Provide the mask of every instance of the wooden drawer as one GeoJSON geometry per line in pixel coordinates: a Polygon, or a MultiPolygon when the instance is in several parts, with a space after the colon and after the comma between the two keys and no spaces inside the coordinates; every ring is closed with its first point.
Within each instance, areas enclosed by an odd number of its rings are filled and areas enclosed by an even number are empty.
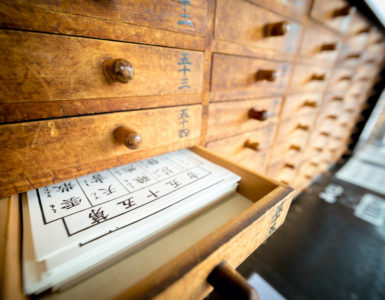
{"type": "MultiPolygon", "coordinates": [[[[292,197],[292,189],[281,185],[275,181],[254,173],[213,154],[202,148],[198,147],[191,149],[203,157],[236,173],[242,177],[236,194],[211,207],[145,247],[126,257],[120,257],[120,261],[78,284],[60,293],[42,295],[50,299],[146,299],[156,297],[160,299],[201,299],[210,292],[211,288],[206,279],[215,266],[225,260],[231,267],[235,268],[272,234],[284,222],[292,197]]],[[[3,256],[5,264],[1,272],[7,276],[5,299],[12,299],[16,296],[21,298],[20,283],[21,278],[20,269],[20,214],[18,196],[0,200],[1,207],[8,224],[2,222],[0,227],[1,233],[7,236],[7,248],[3,256]]]]}
{"type": "Polygon", "coordinates": [[[250,0],[250,1],[262,6],[265,7],[271,8],[273,10],[286,15],[290,14],[291,15],[295,15],[299,17],[302,15],[304,15],[307,11],[309,4],[310,0],[284,0],[286,1],[278,0],[250,0]]]}
{"type": "Polygon", "coordinates": [[[107,36],[115,31],[127,29],[126,24],[131,24],[199,35],[204,35],[207,10],[207,1],[202,0],[192,1],[179,1],[157,0],[156,5],[152,0],[130,1],[119,0],[113,1],[92,1],[82,0],[74,2],[69,0],[54,2],[47,0],[40,1],[36,0],[31,1],[27,0],[17,1],[17,4],[10,0],[6,0],[1,3],[0,8],[2,19],[1,23],[3,27],[28,29],[29,30],[50,31],[68,34],[78,34],[84,31],[91,35],[94,30],[91,25],[100,25],[101,21],[105,23],[104,32],[107,36]],[[59,28],[55,27],[61,20],[62,26],[59,28]],[[76,25],[69,26],[71,19],[76,25]],[[36,15],[44,16],[46,18],[36,18],[36,15]],[[105,30],[109,26],[109,30],[105,30]]]}
{"type": "Polygon", "coordinates": [[[313,125],[316,115],[312,113],[311,114],[298,116],[294,116],[294,118],[290,120],[282,122],[280,124],[276,143],[280,144],[286,141],[290,141],[299,147],[303,148],[307,141],[309,135],[313,127],[313,125]]]}
{"type": "Polygon", "coordinates": [[[269,165],[268,168],[267,175],[271,177],[278,181],[279,181],[287,185],[292,185],[295,181],[295,176],[297,171],[297,167],[289,162],[288,162],[284,160],[279,160],[269,165]]]}
{"type": "Polygon", "coordinates": [[[324,89],[328,80],[330,75],[331,69],[327,67],[307,64],[303,64],[297,63],[294,68],[294,72],[293,76],[291,80],[290,89],[293,90],[308,90],[306,91],[320,90],[324,89]]]}
{"type": "Polygon", "coordinates": [[[273,13],[245,0],[218,0],[216,8],[215,27],[215,38],[221,40],[239,43],[276,51],[294,53],[298,46],[300,35],[300,25],[279,15],[273,13]],[[237,21],[241,15],[243,21],[237,21]]]}
{"type": "Polygon", "coordinates": [[[319,108],[321,101],[322,94],[318,93],[306,93],[308,94],[291,95],[287,96],[284,101],[283,109],[281,115],[281,119],[285,120],[299,114],[308,114],[316,112],[319,108]]]}
{"type": "Polygon", "coordinates": [[[343,32],[347,31],[350,23],[351,18],[355,11],[355,8],[351,7],[347,1],[341,0],[326,1],[320,0],[314,0],[310,13],[311,17],[332,28],[343,32]]]}
{"type": "Polygon", "coordinates": [[[276,126],[268,126],[257,130],[228,138],[218,140],[207,143],[207,148],[211,151],[219,155],[230,158],[233,161],[245,167],[260,173],[265,173],[268,155],[273,142],[276,130],[276,126]]]}
{"type": "Polygon", "coordinates": [[[298,145],[297,141],[288,140],[280,144],[276,144],[274,147],[270,160],[271,162],[275,162],[280,160],[284,160],[290,164],[297,165],[302,162],[303,156],[303,147],[306,147],[302,144],[298,145]]]}
{"type": "Polygon", "coordinates": [[[288,82],[291,69],[291,64],[284,62],[273,61],[246,57],[218,54],[214,54],[213,58],[213,62],[211,86],[211,101],[245,98],[249,97],[277,95],[282,94],[288,82]]]}
{"type": "Polygon", "coordinates": [[[329,90],[338,91],[343,91],[347,90],[351,83],[354,77],[354,73],[352,69],[347,68],[335,68],[332,75],[329,85],[329,90]]]}
{"type": "Polygon", "coordinates": [[[303,57],[313,60],[313,59],[321,61],[328,64],[333,64],[337,57],[340,46],[339,38],[338,35],[320,26],[319,27],[313,24],[308,26],[305,30],[304,36],[301,44],[300,53],[303,57]]]}
{"type": "MultiPolygon", "coordinates": [[[[135,96],[196,94],[202,91],[203,61],[203,52],[184,50],[83,38],[36,33],[1,30],[0,35],[0,49],[3,54],[0,60],[2,67],[0,71],[0,103],[37,103],[68,100],[91,99],[95,100],[102,99],[120,98],[135,96]],[[107,79],[103,72],[103,61],[120,58],[129,61],[132,65],[134,75],[132,81],[127,83],[115,82],[107,79]]],[[[162,105],[175,104],[175,97],[169,99],[162,105]]],[[[131,74],[125,73],[124,79],[129,79],[131,74]]],[[[73,105],[81,106],[83,102],[79,101],[73,105]]],[[[128,67],[123,69],[128,72],[128,67]]]]}
{"type": "Polygon", "coordinates": [[[98,115],[39,121],[0,125],[0,155],[1,159],[0,168],[0,197],[50,184],[129,162],[169,151],[191,146],[199,143],[201,120],[201,105],[187,106],[113,113],[98,115]],[[114,138],[114,130],[121,126],[125,126],[139,134],[143,141],[137,150],[129,149],[114,138]]]}
{"type": "Polygon", "coordinates": [[[230,136],[264,127],[277,123],[279,110],[281,105],[281,98],[267,98],[269,99],[264,99],[241,101],[235,101],[210,104],[209,109],[208,125],[207,140],[209,141],[230,136]]]}

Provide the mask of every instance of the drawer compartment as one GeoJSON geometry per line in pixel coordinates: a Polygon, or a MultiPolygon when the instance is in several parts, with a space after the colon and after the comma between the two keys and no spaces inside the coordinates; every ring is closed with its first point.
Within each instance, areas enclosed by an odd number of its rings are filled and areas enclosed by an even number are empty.
{"type": "Polygon", "coordinates": [[[105,29],[109,24],[109,30],[105,30],[104,34],[108,35],[123,30],[127,29],[126,24],[131,24],[199,35],[204,35],[207,10],[207,1],[200,0],[196,1],[185,1],[186,3],[179,1],[157,0],[156,5],[152,0],[130,1],[119,0],[111,1],[92,1],[82,0],[74,2],[69,0],[52,2],[48,0],[38,1],[21,0],[17,1],[17,5],[12,1],[2,1],[0,8],[2,15],[2,26],[10,28],[19,28],[31,30],[50,31],[71,34],[87,31],[91,35],[94,28],[89,24],[102,26],[99,24],[103,21],[105,29]],[[68,26],[54,26],[59,21],[68,26]],[[36,18],[36,14],[45,15],[45,18],[36,18]],[[77,26],[71,25],[69,20],[73,21],[77,26]]]}
{"type": "Polygon", "coordinates": [[[209,142],[206,146],[209,150],[222,156],[227,157],[241,165],[262,174],[265,172],[269,151],[271,148],[274,138],[276,130],[276,126],[268,126],[257,130],[232,137],[209,142]]]}
{"type": "Polygon", "coordinates": [[[207,140],[209,141],[221,138],[226,137],[253,130],[277,123],[278,115],[281,103],[281,98],[273,98],[269,99],[252,100],[242,101],[235,101],[210,104],[209,109],[208,125],[207,140]]]}
{"type": "Polygon", "coordinates": [[[321,0],[314,0],[310,13],[311,17],[332,28],[342,32],[346,32],[352,20],[352,16],[354,15],[355,9],[354,7],[350,6],[348,2],[343,0],[336,0],[328,2],[321,0]]]}
{"type": "MultiPolygon", "coordinates": [[[[179,299],[183,298],[196,299],[203,298],[211,289],[206,279],[211,270],[223,260],[235,268],[244,260],[282,224],[289,208],[292,195],[292,189],[281,185],[274,181],[258,175],[213,154],[202,148],[198,147],[191,149],[203,157],[236,173],[242,177],[236,193],[185,223],[179,226],[169,233],[127,257],[121,257],[119,262],[109,267],[92,277],[58,294],[46,295],[52,298],[80,299],[89,298],[105,298],[139,299],[157,296],[164,299],[179,299]],[[185,282],[189,283],[186,287],[185,282]]],[[[11,197],[7,203],[5,211],[10,212],[6,219],[10,221],[6,228],[1,228],[2,232],[8,231],[7,243],[16,253],[20,249],[19,214],[19,203],[16,197],[11,197]]],[[[20,268],[16,267],[20,264],[19,256],[7,251],[5,255],[7,264],[3,273],[13,277],[8,287],[14,295],[20,293],[20,286],[11,286],[20,280],[20,268]]],[[[2,198],[2,205],[8,200],[2,198]]]]}
{"type": "Polygon", "coordinates": [[[187,106],[125,112],[50,120],[0,125],[0,153],[2,158],[0,166],[0,197],[57,182],[132,161],[170,151],[191,146],[199,143],[201,120],[201,105],[187,106]],[[114,137],[115,130],[122,125],[135,132],[142,138],[142,142],[136,150],[129,149],[114,137]]]}
{"type": "Polygon", "coordinates": [[[213,59],[213,63],[211,89],[211,101],[243,98],[261,96],[268,96],[283,92],[288,82],[291,69],[290,63],[265,60],[246,57],[218,54],[214,54],[213,59]]]}
{"type": "Polygon", "coordinates": [[[244,0],[218,0],[216,8],[215,31],[215,38],[221,40],[239,43],[276,51],[294,53],[298,47],[300,34],[300,25],[292,21],[249,2],[244,0]],[[237,21],[242,15],[242,22],[237,21]]]}
{"type": "Polygon", "coordinates": [[[203,63],[203,53],[195,51],[175,49],[92,39],[36,33],[2,30],[0,34],[0,49],[3,54],[0,60],[2,67],[0,71],[0,103],[40,102],[51,101],[93,99],[138,96],[182,94],[189,94],[200,93],[202,89],[203,63]],[[117,69],[111,66],[106,67],[107,72],[102,68],[105,61],[113,61],[117,69]],[[116,80],[130,80],[126,83],[121,83],[116,80]],[[125,62],[115,61],[122,58],[125,62]]]}
{"type": "Polygon", "coordinates": [[[306,28],[300,50],[300,54],[305,57],[309,59],[313,59],[321,61],[328,64],[333,64],[337,57],[340,46],[339,37],[334,33],[324,28],[319,26],[311,25],[306,28]]]}
{"type": "Polygon", "coordinates": [[[321,100],[322,94],[316,93],[308,93],[310,94],[291,95],[287,96],[284,102],[283,108],[281,116],[282,120],[288,119],[298,114],[306,114],[315,113],[319,108],[321,104],[321,100]]]}
{"type": "Polygon", "coordinates": [[[295,90],[310,90],[308,91],[316,90],[320,90],[324,89],[329,78],[331,69],[323,66],[310,65],[297,63],[295,67],[293,76],[291,80],[290,89],[295,90]]]}

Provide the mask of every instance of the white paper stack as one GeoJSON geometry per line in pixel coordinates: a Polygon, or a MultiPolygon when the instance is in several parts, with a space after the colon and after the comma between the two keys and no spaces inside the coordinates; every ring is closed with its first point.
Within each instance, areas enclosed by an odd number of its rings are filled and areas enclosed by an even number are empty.
{"type": "Polygon", "coordinates": [[[235,190],[240,177],[229,171],[204,159],[189,150],[182,150],[70,180],[28,192],[28,201],[23,201],[23,266],[24,290],[26,294],[36,294],[50,288],[57,290],[72,284],[136,250],[150,241],[210,205],[214,203],[235,190]]]}

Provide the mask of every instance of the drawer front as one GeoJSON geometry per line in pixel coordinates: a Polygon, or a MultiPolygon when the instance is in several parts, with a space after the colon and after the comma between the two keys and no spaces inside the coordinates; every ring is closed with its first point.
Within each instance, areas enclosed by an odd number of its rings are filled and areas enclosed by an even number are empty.
{"type": "Polygon", "coordinates": [[[335,68],[333,72],[329,86],[329,89],[334,90],[343,91],[347,90],[351,83],[355,75],[353,74],[355,74],[352,69],[339,68],[335,68]]]}
{"type": "Polygon", "coordinates": [[[254,4],[244,0],[218,0],[216,8],[215,31],[215,38],[221,40],[245,44],[276,51],[294,53],[298,46],[300,34],[300,25],[279,15],[266,10],[254,4]],[[240,16],[242,16],[242,22],[239,21],[240,16]]]}
{"type": "Polygon", "coordinates": [[[277,123],[281,102],[281,98],[268,98],[270,99],[265,99],[242,101],[236,101],[210,104],[209,109],[208,125],[207,140],[209,141],[225,137],[233,136],[240,133],[251,131],[277,123]]]}
{"type": "Polygon", "coordinates": [[[299,116],[287,121],[280,123],[279,129],[277,137],[277,143],[280,144],[286,142],[284,141],[289,141],[293,143],[297,146],[303,148],[305,146],[310,133],[313,127],[313,125],[316,115],[312,113],[313,114],[303,115],[299,116]]]}
{"type": "Polygon", "coordinates": [[[0,152],[2,159],[0,166],[0,196],[27,190],[65,180],[75,176],[79,176],[150,156],[190,146],[199,143],[201,119],[201,105],[188,106],[126,112],[51,120],[12,124],[0,126],[0,152]],[[131,150],[114,138],[114,130],[121,126],[125,126],[141,136],[142,142],[137,150],[131,150]]]}
{"type": "MultiPolygon", "coordinates": [[[[202,88],[203,60],[203,53],[195,51],[181,50],[166,48],[74,37],[12,31],[0,31],[0,49],[3,54],[0,60],[2,67],[0,71],[0,99],[1,103],[54,101],[135,96],[200,93],[202,88]],[[132,64],[133,73],[125,73],[124,79],[133,78],[129,83],[114,82],[103,74],[103,62],[111,59],[123,59],[132,64]]],[[[130,72],[127,64],[124,70],[130,72]]]]}
{"type": "MultiPolygon", "coordinates": [[[[194,34],[204,35],[207,10],[207,1],[202,0],[186,1],[157,0],[155,4],[152,0],[128,1],[121,0],[109,1],[89,1],[85,0],[75,1],[66,0],[62,1],[36,0],[31,1],[27,0],[17,1],[18,9],[23,13],[23,17],[28,20],[43,31],[47,26],[48,30],[52,27],[45,23],[45,19],[36,18],[33,12],[42,10],[52,13],[54,12],[68,14],[68,19],[73,15],[87,17],[102,20],[109,23],[111,27],[116,27],[117,25],[132,24],[194,34]]],[[[13,0],[2,1],[0,8],[5,16],[3,21],[5,26],[13,28],[14,23],[6,20],[14,20],[13,16],[8,14],[14,11],[8,7],[16,5],[13,0]]],[[[73,32],[65,32],[70,34],[73,32]]]]}
{"type": "Polygon", "coordinates": [[[306,13],[310,1],[308,0],[284,0],[286,1],[278,0],[250,0],[250,1],[262,6],[271,8],[271,9],[287,14],[289,10],[291,15],[295,14],[296,15],[303,15],[306,13]]]}
{"type": "Polygon", "coordinates": [[[211,87],[211,98],[213,101],[254,96],[269,96],[272,94],[282,93],[288,82],[291,69],[290,63],[265,60],[238,56],[214,54],[213,59],[213,63],[211,87]]]}
{"type": "Polygon", "coordinates": [[[284,160],[286,162],[291,165],[299,165],[303,158],[304,148],[303,150],[304,145],[298,145],[297,141],[293,141],[289,140],[280,144],[276,144],[274,147],[270,160],[271,162],[275,162],[280,160],[284,160]]]}
{"type": "Polygon", "coordinates": [[[305,30],[303,40],[301,44],[300,53],[303,56],[310,59],[320,60],[328,64],[333,64],[337,57],[340,46],[339,37],[334,33],[322,27],[313,25],[309,25],[305,30]]]}
{"type": "Polygon", "coordinates": [[[284,101],[283,109],[281,115],[282,120],[288,119],[298,114],[306,114],[315,113],[319,109],[321,102],[322,98],[322,94],[318,93],[306,93],[308,94],[291,95],[286,97],[284,101]]]}
{"type": "Polygon", "coordinates": [[[259,173],[265,173],[268,155],[273,142],[276,130],[276,126],[268,126],[255,131],[254,131],[228,138],[218,140],[207,143],[207,148],[211,151],[238,163],[239,164],[249,169],[259,173]]]}
{"type": "Polygon", "coordinates": [[[268,166],[268,170],[267,172],[268,176],[269,176],[285,184],[289,185],[294,183],[295,181],[296,170],[296,166],[289,163],[284,160],[279,160],[268,166]]]}
{"type": "Polygon", "coordinates": [[[326,1],[322,0],[314,0],[310,13],[311,17],[334,29],[344,32],[348,30],[348,26],[351,24],[351,18],[354,13],[355,9],[351,7],[347,1],[341,0],[326,1]]]}
{"type": "Polygon", "coordinates": [[[290,89],[295,90],[310,90],[308,91],[317,90],[321,90],[325,88],[327,82],[330,75],[330,68],[325,67],[321,66],[303,64],[297,63],[294,68],[294,72],[293,76],[291,80],[290,89]]]}

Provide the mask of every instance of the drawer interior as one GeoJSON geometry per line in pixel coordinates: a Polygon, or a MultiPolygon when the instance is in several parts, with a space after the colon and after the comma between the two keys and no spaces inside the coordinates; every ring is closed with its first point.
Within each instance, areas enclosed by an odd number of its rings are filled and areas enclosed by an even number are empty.
{"type": "MultiPolygon", "coordinates": [[[[236,173],[242,177],[236,193],[231,195],[185,222],[149,244],[137,250],[132,254],[122,253],[90,273],[84,275],[84,280],[79,285],[79,278],[74,282],[68,282],[68,288],[58,293],[48,293],[41,296],[45,298],[82,299],[119,297],[126,298],[135,298],[152,297],[176,285],[197,268],[204,266],[206,272],[200,272],[201,279],[199,284],[206,294],[210,288],[205,279],[211,269],[223,259],[227,260],[236,267],[249,255],[283,222],[290,204],[292,189],[241,167],[214,154],[201,147],[193,147],[192,150],[201,156],[236,173]],[[241,240],[246,243],[244,248],[239,245],[241,240]],[[234,247],[241,249],[234,254],[234,247]],[[257,234],[250,235],[250,228],[254,234],[257,229],[257,234]]],[[[14,277],[11,283],[19,282],[19,292],[22,297],[20,267],[14,268],[20,265],[18,252],[21,246],[19,200],[15,197],[9,200],[8,219],[12,224],[7,227],[7,244],[18,250],[11,253],[6,251],[5,259],[7,263],[4,271],[14,277]]]]}

